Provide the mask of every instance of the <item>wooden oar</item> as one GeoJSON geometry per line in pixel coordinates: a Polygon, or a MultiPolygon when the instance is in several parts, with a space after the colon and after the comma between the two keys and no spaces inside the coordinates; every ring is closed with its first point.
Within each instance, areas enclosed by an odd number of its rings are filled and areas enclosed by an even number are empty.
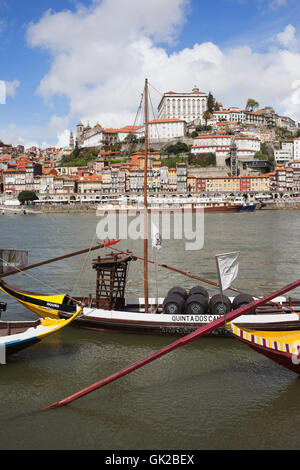
{"type": "Polygon", "coordinates": [[[72,257],[90,252],[90,251],[94,251],[102,248],[109,247],[119,242],[121,240],[112,240],[114,241],[110,241],[103,244],[99,244],[96,246],[75,252],[70,253],[62,256],[50,259],[34,264],[30,265],[17,269],[13,269],[6,273],[2,274],[0,274],[0,279],[5,277],[25,271],[45,265],[72,257]]]}
{"type": "MultiPolygon", "coordinates": [[[[67,405],[96,390],[132,372],[161,357],[180,347],[185,345],[211,332],[222,325],[224,322],[224,315],[221,318],[217,319],[172,343],[155,352],[133,364],[128,366],[123,369],[76,393],[60,401],[54,403],[44,408],[34,411],[39,412],[57,408],[67,405]]],[[[256,300],[245,306],[239,308],[229,313],[226,317],[226,322],[229,322],[240,316],[247,313],[253,309],[268,302],[274,298],[300,286],[300,279],[267,296],[262,299],[256,300]]]]}

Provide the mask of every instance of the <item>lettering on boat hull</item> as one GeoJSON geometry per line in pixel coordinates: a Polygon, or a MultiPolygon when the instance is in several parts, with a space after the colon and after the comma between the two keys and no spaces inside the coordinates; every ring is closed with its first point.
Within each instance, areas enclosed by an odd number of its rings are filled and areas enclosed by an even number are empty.
{"type": "Polygon", "coordinates": [[[175,322],[187,322],[204,323],[208,323],[213,321],[221,317],[220,315],[213,315],[206,314],[202,315],[176,315],[172,316],[172,321],[175,322]]]}

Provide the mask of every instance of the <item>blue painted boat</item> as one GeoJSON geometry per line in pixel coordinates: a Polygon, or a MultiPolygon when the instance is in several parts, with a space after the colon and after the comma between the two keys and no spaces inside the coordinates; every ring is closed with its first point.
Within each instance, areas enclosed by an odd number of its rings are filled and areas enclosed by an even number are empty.
{"type": "Polygon", "coordinates": [[[252,212],[256,210],[256,204],[244,204],[240,210],[240,211],[245,212],[243,211],[248,212],[252,212]]]}
{"type": "Polygon", "coordinates": [[[8,357],[22,350],[39,342],[44,338],[60,330],[71,323],[77,316],[81,312],[83,307],[82,307],[68,320],[56,320],[48,318],[42,319],[35,321],[12,321],[8,322],[4,321],[0,321],[0,365],[6,364],[7,357],[8,357]]]}

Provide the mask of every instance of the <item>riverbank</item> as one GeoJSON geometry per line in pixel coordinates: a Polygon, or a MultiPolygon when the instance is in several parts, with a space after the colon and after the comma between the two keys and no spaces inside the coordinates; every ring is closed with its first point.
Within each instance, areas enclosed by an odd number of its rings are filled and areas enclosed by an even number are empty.
{"type": "Polygon", "coordinates": [[[263,208],[262,206],[261,210],[293,210],[300,209],[300,200],[284,201],[279,200],[275,200],[273,201],[268,201],[263,203],[263,208]]]}
{"type": "MultiPolygon", "coordinates": [[[[49,213],[54,214],[64,214],[73,213],[71,214],[79,213],[88,213],[92,214],[96,212],[98,208],[98,204],[85,204],[66,204],[62,205],[58,204],[52,204],[54,205],[45,204],[36,206],[8,207],[0,205],[0,215],[11,214],[19,215],[28,214],[45,214],[49,213]]],[[[296,210],[300,209],[300,199],[295,200],[284,201],[280,200],[275,200],[264,202],[262,208],[258,207],[257,210],[296,210]]]]}
{"type": "Polygon", "coordinates": [[[52,213],[50,214],[69,213],[89,213],[91,214],[96,212],[98,205],[81,204],[82,205],[45,205],[36,207],[30,206],[25,206],[13,208],[11,207],[0,206],[0,215],[8,215],[13,214],[11,215],[43,214],[52,213]]]}

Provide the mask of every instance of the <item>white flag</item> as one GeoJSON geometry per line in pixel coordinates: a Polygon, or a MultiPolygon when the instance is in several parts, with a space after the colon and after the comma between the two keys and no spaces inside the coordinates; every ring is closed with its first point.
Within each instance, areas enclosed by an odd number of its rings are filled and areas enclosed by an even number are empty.
{"type": "Polygon", "coordinates": [[[229,288],[231,284],[237,276],[238,272],[238,263],[240,252],[234,252],[230,253],[222,254],[216,256],[217,265],[221,290],[224,291],[229,288]]]}
{"type": "Polygon", "coordinates": [[[153,248],[157,248],[158,250],[162,248],[161,236],[158,229],[154,223],[152,223],[152,246],[153,248]]]}
{"type": "Polygon", "coordinates": [[[4,249],[4,250],[0,249],[0,274],[6,273],[12,270],[13,269],[19,269],[27,265],[28,263],[28,251],[20,250],[8,250],[4,249]]]}

